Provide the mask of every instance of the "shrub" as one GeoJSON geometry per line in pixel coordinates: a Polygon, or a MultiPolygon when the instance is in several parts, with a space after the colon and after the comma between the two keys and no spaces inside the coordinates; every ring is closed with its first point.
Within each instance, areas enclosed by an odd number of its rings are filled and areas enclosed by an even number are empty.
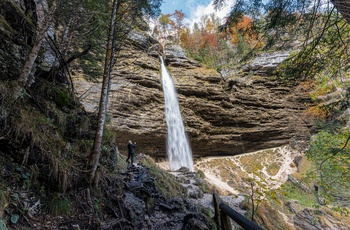
{"type": "Polygon", "coordinates": [[[54,215],[68,214],[70,210],[71,206],[71,203],[67,198],[58,196],[60,197],[55,197],[50,201],[47,204],[46,209],[49,214],[54,215]]]}

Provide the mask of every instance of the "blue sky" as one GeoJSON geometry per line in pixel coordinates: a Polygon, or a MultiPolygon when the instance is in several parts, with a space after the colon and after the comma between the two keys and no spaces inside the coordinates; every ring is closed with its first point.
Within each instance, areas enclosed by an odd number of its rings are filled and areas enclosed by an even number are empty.
{"type": "Polygon", "coordinates": [[[206,6],[210,4],[211,0],[164,0],[162,5],[161,8],[163,14],[171,14],[175,12],[175,10],[182,10],[185,14],[187,18],[191,18],[191,12],[201,5],[202,6],[206,6]]]}
{"type": "Polygon", "coordinates": [[[185,13],[186,17],[184,21],[186,25],[192,27],[194,22],[198,23],[203,15],[208,15],[214,12],[219,18],[223,19],[228,13],[235,0],[226,0],[227,5],[222,10],[218,12],[214,10],[214,8],[212,4],[213,0],[163,0],[163,3],[161,7],[162,14],[171,14],[175,12],[175,10],[181,10],[185,13]]]}

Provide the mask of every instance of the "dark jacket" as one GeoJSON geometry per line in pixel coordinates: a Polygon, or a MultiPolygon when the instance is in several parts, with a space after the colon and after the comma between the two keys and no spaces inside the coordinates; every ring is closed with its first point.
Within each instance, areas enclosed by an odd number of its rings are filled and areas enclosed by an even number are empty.
{"type": "Polygon", "coordinates": [[[130,153],[134,154],[135,152],[136,144],[128,143],[128,153],[130,153]]]}

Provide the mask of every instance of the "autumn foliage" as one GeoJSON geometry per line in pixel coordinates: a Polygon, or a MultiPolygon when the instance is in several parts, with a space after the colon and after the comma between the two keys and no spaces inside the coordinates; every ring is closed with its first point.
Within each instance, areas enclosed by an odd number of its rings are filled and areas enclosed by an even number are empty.
{"type": "Polygon", "coordinates": [[[245,42],[251,47],[256,46],[261,47],[262,43],[258,41],[258,35],[255,30],[254,32],[253,25],[253,19],[245,15],[244,15],[238,23],[234,23],[229,27],[229,31],[228,31],[230,38],[231,43],[237,45],[240,41],[240,39],[244,39],[245,42]]]}
{"type": "Polygon", "coordinates": [[[184,48],[188,55],[196,60],[201,62],[209,67],[220,69],[220,66],[235,58],[238,59],[253,48],[260,48],[262,44],[257,33],[253,28],[253,19],[245,15],[236,23],[226,26],[225,29],[219,29],[222,25],[222,21],[214,14],[202,16],[200,21],[194,24],[193,28],[185,27],[184,20],[186,16],[182,11],[175,10],[173,14],[162,15],[159,19],[159,27],[154,31],[157,31],[159,37],[165,38],[167,42],[172,42],[180,45],[184,48]]]}
{"type": "Polygon", "coordinates": [[[210,67],[214,67],[215,68],[218,64],[217,58],[220,56],[220,53],[224,53],[222,49],[229,49],[225,46],[225,42],[216,29],[219,25],[219,20],[213,15],[203,17],[201,23],[195,23],[194,27],[192,31],[188,28],[184,30],[180,37],[180,45],[189,53],[191,57],[205,64],[210,67]]]}

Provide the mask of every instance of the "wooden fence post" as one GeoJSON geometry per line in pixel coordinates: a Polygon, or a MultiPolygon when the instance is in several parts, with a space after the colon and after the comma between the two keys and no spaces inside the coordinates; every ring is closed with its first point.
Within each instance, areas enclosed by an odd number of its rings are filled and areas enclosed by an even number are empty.
{"type": "Polygon", "coordinates": [[[220,200],[218,200],[219,196],[214,192],[213,194],[213,198],[214,214],[214,220],[218,228],[219,230],[221,226],[220,214],[219,203],[220,205],[220,200]]]}
{"type": "Polygon", "coordinates": [[[232,230],[232,226],[231,222],[230,217],[220,210],[220,204],[224,203],[223,202],[219,195],[214,192],[213,195],[213,203],[215,212],[214,219],[214,220],[218,227],[218,229],[227,230],[232,230]]]}
{"type": "Polygon", "coordinates": [[[220,211],[221,219],[221,229],[224,230],[232,230],[232,226],[230,217],[224,213],[225,212],[220,211]]]}

